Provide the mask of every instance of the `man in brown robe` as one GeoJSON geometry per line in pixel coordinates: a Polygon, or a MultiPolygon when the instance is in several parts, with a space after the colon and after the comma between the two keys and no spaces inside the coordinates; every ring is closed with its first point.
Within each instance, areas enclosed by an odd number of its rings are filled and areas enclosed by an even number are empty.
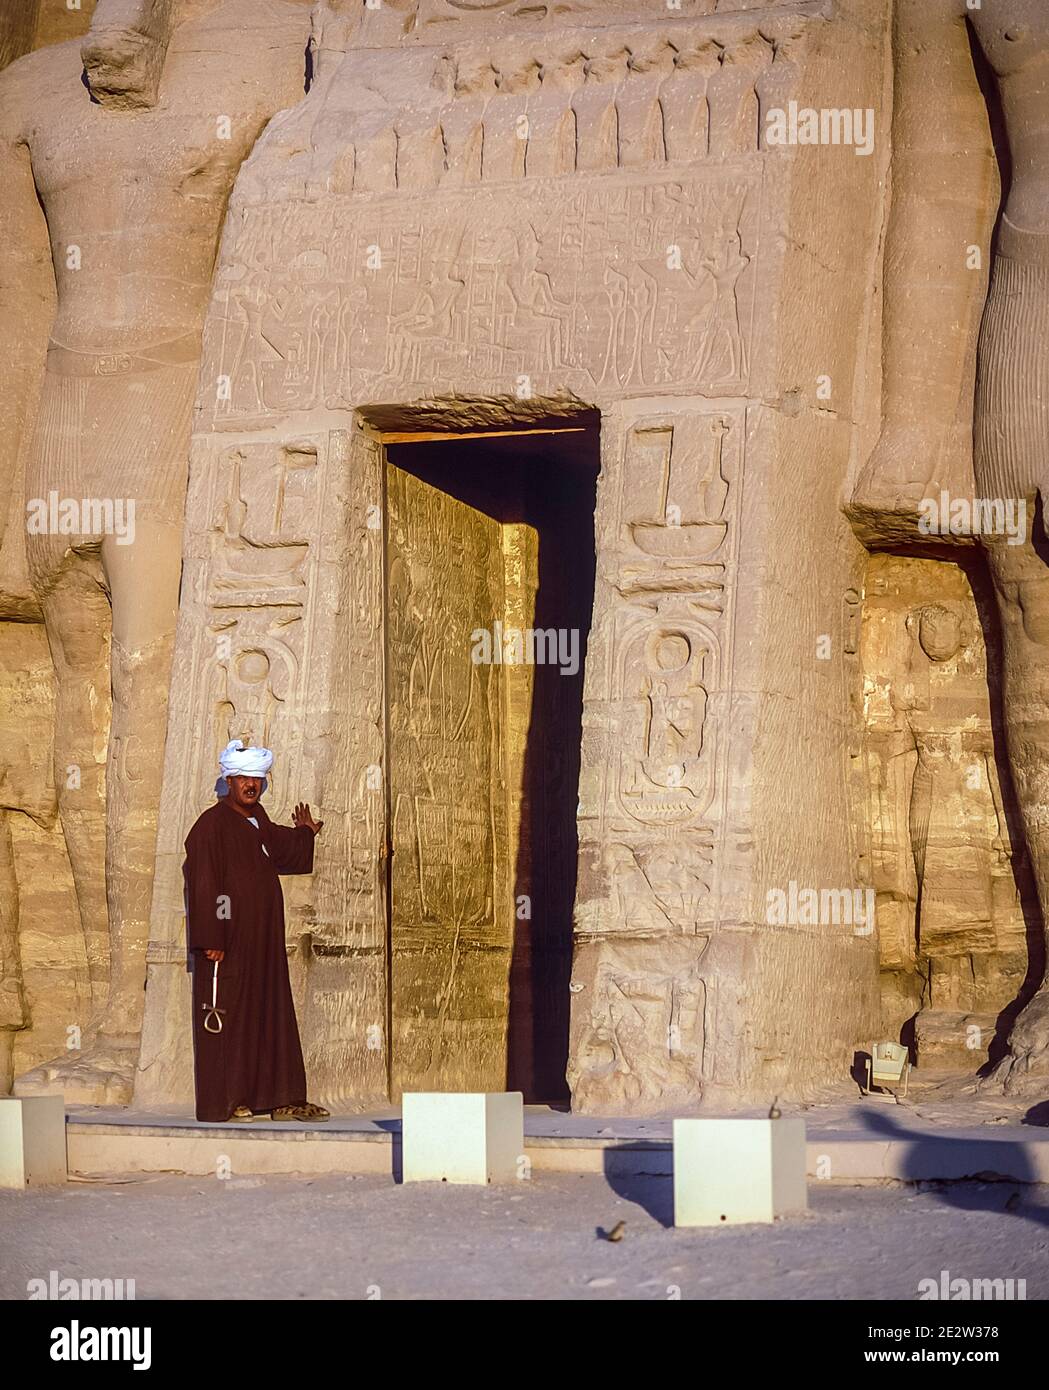
{"type": "Polygon", "coordinates": [[[311,873],[315,838],[324,823],[313,821],[308,805],[300,803],[293,813],[294,828],[273,824],[260,802],[273,756],[267,749],[245,747],[236,739],[225,748],[220,761],[219,800],[198,818],[185,842],[187,856],[184,866],[188,943],[192,959],[196,1114],[199,1121],[250,1120],[255,1114],[271,1112],[274,1119],[327,1120],[329,1112],[307,1101],[306,1078],[287,965],[283,896],[278,875],[311,873]]]}

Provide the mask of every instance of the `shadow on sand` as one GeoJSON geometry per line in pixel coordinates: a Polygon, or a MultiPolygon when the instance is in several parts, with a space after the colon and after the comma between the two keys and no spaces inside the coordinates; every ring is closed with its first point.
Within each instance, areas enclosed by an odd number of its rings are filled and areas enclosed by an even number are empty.
{"type": "MultiPolygon", "coordinates": [[[[947,1205],[970,1212],[996,1212],[1041,1226],[1049,1226],[1049,1207],[1023,1200],[1023,1187],[1039,1183],[1039,1175],[1026,1150],[1025,1139],[1012,1140],[1004,1135],[983,1139],[911,1129],[893,1113],[873,1110],[863,1115],[863,1122],[869,1133],[903,1145],[899,1178],[947,1205]]],[[[652,1150],[665,1151],[667,1173],[628,1173],[626,1154],[633,1146],[626,1144],[605,1149],[604,1168],[607,1183],[619,1197],[639,1207],[665,1227],[673,1227],[672,1144],[650,1144],[652,1150]]],[[[1049,1102],[1040,1102],[1024,1114],[1023,1125],[1049,1126],[1049,1102]]],[[[817,1182],[809,1177],[810,1191],[817,1182]]],[[[598,1227],[598,1237],[608,1233],[598,1227]]]]}

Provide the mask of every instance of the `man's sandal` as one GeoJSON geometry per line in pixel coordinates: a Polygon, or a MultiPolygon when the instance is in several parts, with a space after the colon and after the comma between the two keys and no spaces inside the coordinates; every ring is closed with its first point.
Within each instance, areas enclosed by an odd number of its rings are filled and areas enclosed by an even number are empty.
{"type": "Polygon", "coordinates": [[[276,1121],[285,1121],[316,1122],[325,1121],[330,1118],[330,1112],[314,1103],[307,1102],[303,1104],[279,1107],[271,1112],[271,1118],[276,1121]]]}
{"type": "Polygon", "coordinates": [[[230,1121],[243,1122],[251,1122],[254,1118],[254,1114],[250,1108],[246,1106],[237,1106],[233,1111],[230,1117],[230,1121]]]}

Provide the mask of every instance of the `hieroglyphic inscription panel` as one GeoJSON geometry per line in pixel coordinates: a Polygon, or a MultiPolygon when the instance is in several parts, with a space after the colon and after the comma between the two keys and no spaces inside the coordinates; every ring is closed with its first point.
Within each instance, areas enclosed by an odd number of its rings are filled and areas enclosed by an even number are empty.
{"type": "Polygon", "coordinates": [[[418,0],[417,8],[407,0],[401,0],[401,6],[417,15],[417,23],[424,36],[430,26],[444,28],[451,19],[478,21],[484,19],[513,17],[519,21],[536,23],[551,18],[562,23],[565,17],[591,17],[605,23],[612,17],[623,19],[643,18],[648,19],[694,17],[759,10],[774,11],[778,8],[805,8],[793,0],[676,0],[675,4],[641,5],[635,0],[564,0],[555,7],[534,4],[529,0],[418,0]]]}
{"type": "Polygon", "coordinates": [[[694,178],[655,183],[632,176],[609,180],[538,181],[527,189],[503,188],[498,201],[465,210],[461,199],[337,199],[320,206],[247,207],[216,291],[224,308],[210,320],[208,350],[230,390],[215,406],[216,426],[242,426],[283,411],[342,407],[370,400],[409,399],[466,381],[476,393],[549,395],[572,391],[584,398],[610,390],[705,388],[723,394],[744,394],[749,377],[751,329],[757,272],[760,176],[741,166],[694,178]]]}
{"type": "MultiPolygon", "coordinates": [[[[733,579],[738,549],[746,414],[742,407],[637,417],[622,426],[620,436],[609,442],[620,484],[608,534],[615,547],[613,602],[602,624],[611,642],[604,656],[604,696],[617,731],[608,756],[592,768],[597,841],[604,844],[603,854],[627,855],[636,868],[638,890],[620,920],[685,933],[715,918],[714,845],[724,802],[725,700],[731,669],[733,579]]],[[[622,898],[627,880],[613,873],[622,898]]],[[[601,912],[594,923],[616,920],[601,912]]]]}
{"type": "Polygon", "coordinates": [[[179,977],[167,967],[185,961],[181,881],[182,841],[193,820],[213,799],[218,750],[235,735],[275,750],[267,801],[272,816],[286,822],[296,800],[309,800],[326,824],[311,877],[290,879],[285,887],[292,979],[312,1093],[331,1102],[355,1105],[386,1096],[385,902],[378,861],[384,814],[381,688],[381,530],[367,524],[381,502],[380,450],[363,432],[333,431],[284,442],[200,444],[187,507],[192,520],[172,694],[172,731],[166,754],[168,772],[178,768],[177,795],[162,807],[149,965],[158,969],[148,996],[139,1087],[143,1098],[184,1096],[192,1081],[188,1030],[171,1031],[166,1021],[180,1010],[179,977]]]}
{"type": "Polygon", "coordinates": [[[597,1113],[645,1098],[654,1108],[696,1098],[713,1064],[714,1017],[720,1005],[718,953],[713,948],[720,918],[719,857],[725,840],[735,584],[740,538],[746,409],[689,406],[673,413],[647,414],[639,401],[609,418],[603,431],[605,468],[616,483],[607,493],[600,526],[607,555],[588,661],[588,699],[580,798],[580,860],[573,981],[577,991],[569,1067],[574,1103],[597,1113]]]}
{"type": "Polygon", "coordinates": [[[805,18],[825,13],[825,0],[558,0],[557,5],[537,3],[533,0],[385,0],[377,2],[370,5],[347,7],[347,13],[326,16],[324,35],[333,47],[354,41],[366,47],[435,44],[487,36],[505,43],[510,36],[518,42],[531,36],[549,37],[567,23],[604,27],[614,23],[644,25],[649,32],[680,30],[682,21],[724,22],[712,30],[719,35],[742,20],[770,25],[786,17],[805,18]]]}

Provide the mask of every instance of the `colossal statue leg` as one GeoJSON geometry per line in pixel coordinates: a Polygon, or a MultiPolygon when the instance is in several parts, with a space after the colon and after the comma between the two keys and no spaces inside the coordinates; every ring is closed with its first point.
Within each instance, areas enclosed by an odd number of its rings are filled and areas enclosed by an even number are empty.
{"type": "Polygon", "coordinates": [[[108,666],[109,608],[102,565],[97,554],[74,552],[57,561],[59,538],[43,537],[30,545],[30,561],[41,602],[55,674],[54,776],[62,828],[77,893],[94,1011],[105,1006],[109,981],[109,951],[105,877],[105,751],[109,725],[110,679],[108,666]]]}
{"type": "Polygon", "coordinates": [[[30,467],[30,492],[45,498],[53,488],[64,498],[105,500],[123,505],[124,532],[28,538],[31,573],[41,601],[58,680],[55,765],[61,817],[80,904],[96,1008],[79,1052],[49,1062],[17,1079],[17,1094],[62,1089],[67,1098],[93,1103],[126,1101],[130,1096],[142,1011],[156,824],[157,777],[161,766],[181,559],[181,521],[195,364],[171,364],[144,371],[135,362],[123,378],[99,382],[69,376],[49,383],[30,467]],[[101,434],[102,419],[126,421],[120,433],[101,434]],[[150,460],[152,477],[142,479],[142,459],[150,460]]]}
{"type": "Polygon", "coordinates": [[[35,421],[28,446],[11,430],[0,444],[2,473],[25,453],[25,501],[57,497],[104,507],[135,506],[135,543],[123,545],[99,525],[70,534],[28,537],[36,600],[44,616],[60,689],[55,756],[62,825],[72,864],[92,974],[94,1012],[79,1056],[61,1058],[16,1081],[17,1092],[62,1089],[69,1099],[103,1102],[128,1097],[142,1005],[156,814],[192,411],[200,353],[200,331],[229,189],[267,119],[302,97],[309,0],[97,0],[87,40],[30,53],[4,73],[0,88],[0,231],[0,294],[16,341],[32,341],[36,354],[0,384],[4,419],[35,421]],[[46,318],[49,339],[42,373],[44,338],[30,331],[46,318]]]}
{"type": "Polygon", "coordinates": [[[104,1039],[131,1051],[127,1061],[130,1080],[141,1025],[157,819],[157,783],[162,765],[168,693],[181,571],[182,525],[146,521],[138,525],[135,545],[124,547],[107,538],[101,553],[112,596],[112,669],[113,711],[107,771],[109,819],[106,856],[111,952],[109,1000],[99,1031],[104,1039]]]}
{"type": "MultiPolygon", "coordinates": [[[[1028,536],[1020,547],[998,540],[985,544],[1001,620],[1003,661],[1002,680],[1008,757],[1044,922],[1049,919],[1049,568],[1028,536]]],[[[1014,1025],[1010,1038],[1010,1052],[994,1074],[1010,1090],[1019,1089],[1026,1074],[1037,1072],[1042,1088],[1049,1069],[1049,979],[1045,979],[1014,1025]]]]}
{"type": "MultiPolygon", "coordinates": [[[[1045,137],[1045,74],[1049,53],[1049,25],[1043,0],[1000,0],[982,6],[962,0],[893,0],[892,205],[886,239],[881,440],[861,474],[849,513],[862,539],[905,549],[929,543],[917,526],[919,506],[942,496],[1006,503],[1028,498],[1027,534],[1018,546],[1006,535],[982,536],[1003,629],[1003,716],[1006,746],[1045,926],[1049,913],[1049,543],[1035,521],[1033,503],[1049,482],[1049,370],[1044,349],[1049,336],[1049,173],[1045,137]],[[994,131],[1010,154],[1005,206],[992,240],[989,214],[998,212],[994,131]],[[996,92],[989,106],[972,58],[973,36],[994,75],[996,92]],[[970,409],[969,367],[980,308],[975,398],[970,409]],[[994,259],[986,303],[982,302],[983,249],[994,259]]],[[[1014,1090],[1028,1073],[1049,1074],[1049,978],[1018,1018],[997,1078],[1014,1090]]]]}
{"type": "MultiPolygon", "coordinates": [[[[1003,699],[1008,757],[1045,927],[1049,920],[1049,545],[1037,499],[1049,495],[1049,369],[1044,348],[1049,337],[1049,232],[1020,231],[1006,215],[1000,230],[999,245],[980,336],[974,434],[977,495],[985,498],[1026,499],[1026,525],[1022,544],[1009,544],[1009,536],[984,536],[983,540],[998,604],[1003,636],[1003,699]]],[[[994,1075],[1012,1091],[1022,1086],[1024,1077],[1033,1072],[1043,1079],[1049,1071],[1049,976],[1015,1022],[1010,1039],[1010,1052],[994,1075]]]]}
{"type": "Polygon", "coordinates": [[[60,811],[81,905],[95,1001],[99,1006],[79,1052],[43,1065],[17,1079],[19,1095],[62,1088],[68,1099],[126,1101],[129,1097],[141,1022],[156,829],[156,779],[162,760],[168,688],[181,564],[181,525],[146,521],[137,525],[135,544],[121,547],[111,536],[102,541],[98,566],[76,563],[44,602],[59,688],[55,755],[60,811]],[[109,719],[107,686],[111,661],[112,715],[109,719]],[[103,584],[109,589],[111,616],[103,584]]]}

